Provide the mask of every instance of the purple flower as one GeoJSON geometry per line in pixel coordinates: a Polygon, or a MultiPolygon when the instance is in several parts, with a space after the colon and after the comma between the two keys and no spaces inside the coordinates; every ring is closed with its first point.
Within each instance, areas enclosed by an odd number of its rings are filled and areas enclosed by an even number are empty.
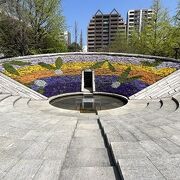
{"type": "Polygon", "coordinates": [[[112,83],[117,81],[118,77],[119,76],[97,76],[95,80],[96,86],[96,91],[101,92],[107,92],[114,93],[126,96],[127,97],[129,97],[134,94],[149,86],[148,84],[143,82],[144,81],[139,80],[135,80],[131,82],[127,83],[125,83],[121,84],[118,88],[114,88],[112,87],[112,83]]]}
{"type": "Polygon", "coordinates": [[[43,79],[47,84],[47,85],[44,89],[44,95],[48,97],[54,96],[59,94],[75,92],[80,92],[81,88],[81,77],[79,76],[55,76],[57,77],[53,77],[43,78],[43,79]]]}

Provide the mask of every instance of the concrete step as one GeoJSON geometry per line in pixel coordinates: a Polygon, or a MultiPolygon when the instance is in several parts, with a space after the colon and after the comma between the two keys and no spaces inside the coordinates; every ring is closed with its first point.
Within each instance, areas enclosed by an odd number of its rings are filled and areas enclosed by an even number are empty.
{"type": "Polygon", "coordinates": [[[110,163],[108,155],[106,148],[91,148],[87,147],[89,148],[70,148],[67,153],[66,158],[65,165],[64,163],[64,168],[81,167],[103,167],[110,166],[110,163]]]}
{"type": "Polygon", "coordinates": [[[173,112],[176,111],[177,107],[178,109],[178,105],[176,101],[175,101],[171,98],[164,98],[162,99],[161,99],[163,104],[162,108],[161,108],[159,113],[161,113],[161,111],[169,112],[173,112]]]}
{"type": "Polygon", "coordinates": [[[103,111],[103,110],[98,112],[98,116],[100,117],[115,116],[120,116],[125,114],[134,113],[138,111],[143,111],[147,106],[148,100],[129,100],[127,105],[123,106],[119,108],[112,109],[103,111]]]}
{"type": "Polygon", "coordinates": [[[38,108],[41,109],[39,108],[52,107],[52,108],[54,107],[50,105],[49,102],[50,101],[44,100],[30,100],[28,104],[29,106],[36,109],[37,108],[38,108]]]}
{"type": "Polygon", "coordinates": [[[138,142],[134,143],[135,142],[114,142],[116,143],[111,143],[111,147],[113,154],[114,158],[116,162],[119,167],[119,171],[122,175],[124,180],[125,179],[127,180],[140,179],[145,179],[149,180],[152,179],[154,180],[165,179],[164,177],[154,165],[149,158],[147,158],[149,155],[138,142]]]}
{"type": "Polygon", "coordinates": [[[152,97],[150,98],[155,98],[165,96],[163,95],[168,94],[168,92],[172,90],[168,85],[164,85],[162,89],[162,86],[159,86],[158,84],[158,88],[157,88],[152,91],[147,93],[146,95],[152,97]]]}
{"type": "Polygon", "coordinates": [[[173,96],[174,101],[176,101],[177,105],[176,113],[180,112],[180,93],[177,94],[173,96]]]}
{"type": "Polygon", "coordinates": [[[101,131],[98,129],[93,130],[95,129],[91,130],[83,129],[76,129],[75,132],[74,137],[97,137],[97,138],[101,136],[101,131]]]}
{"type": "Polygon", "coordinates": [[[16,101],[22,97],[18,96],[8,96],[8,97],[3,99],[3,100],[0,101],[0,106],[8,107],[6,106],[11,105],[13,106],[16,101]]]}
{"type": "Polygon", "coordinates": [[[62,170],[60,177],[61,180],[117,180],[117,172],[115,168],[111,167],[79,167],[77,168],[67,168],[62,170]]]}
{"type": "Polygon", "coordinates": [[[149,110],[157,110],[161,108],[162,106],[162,102],[159,100],[155,100],[153,101],[149,101],[147,108],[149,110]]]}
{"type": "Polygon", "coordinates": [[[85,122],[78,122],[77,129],[78,130],[99,130],[99,124],[98,126],[97,122],[93,121],[95,122],[91,122],[87,121],[85,122]]]}
{"type": "Polygon", "coordinates": [[[21,96],[21,98],[17,100],[14,104],[14,107],[17,108],[24,108],[22,109],[26,108],[29,108],[28,105],[29,100],[30,102],[30,98],[22,98],[21,96]]]}
{"type": "Polygon", "coordinates": [[[10,94],[6,94],[2,93],[4,94],[0,94],[0,101],[2,101],[12,95],[10,94]]]}
{"type": "Polygon", "coordinates": [[[73,116],[77,117],[81,114],[80,113],[79,111],[68,110],[55,107],[51,105],[50,105],[48,100],[38,100],[40,101],[34,100],[30,100],[28,104],[29,107],[34,110],[37,111],[37,110],[43,112],[45,114],[51,114],[59,116],[61,115],[66,116],[73,117],[73,116]]]}
{"type": "Polygon", "coordinates": [[[105,144],[97,119],[95,120],[95,116],[91,116],[90,114],[87,116],[79,116],[78,121],[74,135],[71,141],[71,143],[66,154],[66,157],[63,166],[61,174],[63,176],[59,179],[92,179],[104,179],[108,178],[112,179],[113,178],[117,179],[115,174],[117,173],[113,172],[109,177],[109,175],[103,176],[104,171],[101,171],[101,177],[96,171],[92,174],[88,172],[89,168],[103,168],[108,167],[106,168],[115,169],[111,167],[112,164],[111,157],[109,157],[108,151],[105,144]],[[87,171],[83,173],[88,173],[86,177],[86,175],[82,177],[80,176],[82,168],[87,168],[87,171]],[[76,176],[76,172],[77,170],[77,174],[76,176]],[[69,175],[72,173],[70,177],[69,175]]]}
{"type": "Polygon", "coordinates": [[[140,158],[148,156],[148,153],[140,146],[139,142],[112,142],[111,145],[111,147],[115,161],[118,162],[118,159],[127,159],[140,158]]]}
{"type": "MultiPolygon", "coordinates": [[[[123,159],[123,158],[118,160],[119,170],[122,174],[124,180],[167,180],[167,178],[161,173],[159,169],[157,169],[155,165],[147,158],[143,158],[145,157],[141,158],[137,158],[123,159]]],[[[172,178],[168,179],[170,180],[172,178]]]]}
{"type": "Polygon", "coordinates": [[[97,137],[91,136],[93,137],[74,137],[72,140],[71,144],[69,148],[103,148],[105,147],[103,138],[101,137],[97,137]]]}

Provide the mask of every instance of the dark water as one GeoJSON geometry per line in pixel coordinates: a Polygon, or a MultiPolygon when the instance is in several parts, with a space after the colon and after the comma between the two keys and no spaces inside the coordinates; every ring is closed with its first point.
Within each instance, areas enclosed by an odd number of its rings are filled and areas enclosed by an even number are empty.
{"type": "Polygon", "coordinates": [[[74,110],[78,110],[83,106],[84,108],[91,109],[92,104],[94,103],[94,105],[93,107],[97,110],[106,110],[116,108],[123,106],[127,103],[125,99],[122,98],[122,99],[116,97],[104,95],[93,95],[94,101],[92,102],[88,102],[88,99],[87,102],[85,104],[85,108],[82,104],[83,100],[83,96],[81,95],[76,95],[72,96],[62,97],[53,100],[49,103],[56,107],[58,107],[63,109],[74,110]]]}

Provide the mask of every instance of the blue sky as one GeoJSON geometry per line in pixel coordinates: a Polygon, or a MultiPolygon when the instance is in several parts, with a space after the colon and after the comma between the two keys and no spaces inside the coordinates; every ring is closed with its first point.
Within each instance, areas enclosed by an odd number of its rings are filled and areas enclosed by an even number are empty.
{"type": "MultiPolygon", "coordinates": [[[[87,37],[86,39],[87,33],[87,27],[89,22],[91,18],[96,12],[99,8],[103,13],[108,13],[112,11],[115,7],[117,9],[119,13],[123,16],[124,20],[126,20],[127,11],[131,9],[136,9],[147,8],[151,7],[152,3],[152,0],[62,0],[62,7],[63,13],[66,19],[66,22],[68,30],[72,33],[72,42],[74,39],[74,25],[76,20],[78,24],[78,29],[80,33],[81,29],[82,29],[83,33],[83,44],[86,45],[87,43],[87,37]]],[[[171,15],[174,15],[176,10],[178,0],[161,0],[162,2],[163,7],[167,7],[171,15]]]]}

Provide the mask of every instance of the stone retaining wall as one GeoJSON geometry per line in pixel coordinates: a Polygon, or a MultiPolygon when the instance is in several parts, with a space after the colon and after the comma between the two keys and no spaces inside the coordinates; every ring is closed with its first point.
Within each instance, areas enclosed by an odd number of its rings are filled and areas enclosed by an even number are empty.
{"type": "Polygon", "coordinates": [[[104,57],[108,57],[106,56],[113,58],[111,57],[115,57],[115,59],[119,57],[132,57],[136,58],[149,59],[149,60],[153,59],[157,59],[165,61],[176,62],[180,62],[180,59],[177,60],[177,59],[165,57],[155,56],[147,55],[135,54],[117,53],[98,52],[94,52],[90,53],[91,52],[86,53],[76,52],[74,53],[57,53],[49,54],[33,55],[25,56],[10,58],[0,59],[0,63],[2,63],[2,62],[16,59],[17,60],[32,61],[38,59],[54,59],[60,56],[65,57],[65,56],[74,57],[79,57],[86,56],[84,57],[93,56],[97,57],[99,56],[104,57]]]}
{"type": "Polygon", "coordinates": [[[58,57],[61,57],[65,63],[68,62],[74,62],[81,61],[79,62],[86,61],[90,61],[94,62],[97,61],[108,60],[112,62],[127,63],[140,64],[141,61],[147,61],[152,62],[156,59],[157,60],[162,60],[163,62],[161,65],[161,67],[174,67],[179,69],[180,67],[180,59],[178,60],[171,58],[154,56],[146,55],[133,54],[115,53],[96,53],[92,52],[94,53],[62,53],[48,54],[34,55],[18,57],[4,59],[0,59],[0,63],[1,63],[13,60],[19,60],[27,62],[31,62],[32,64],[36,64],[39,62],[43,62],[51,64],[53,64],[58,57]],[[176,64],[178,63],[179,65],[176,64]]]}

